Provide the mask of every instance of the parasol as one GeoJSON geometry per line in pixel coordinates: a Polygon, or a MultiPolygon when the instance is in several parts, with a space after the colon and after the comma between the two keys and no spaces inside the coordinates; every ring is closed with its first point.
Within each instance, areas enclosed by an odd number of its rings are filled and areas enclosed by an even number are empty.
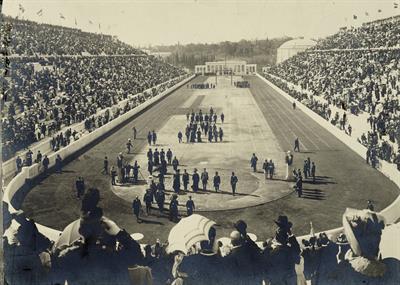
{"type": "Polygon", "coordinates": [[[347,208],[342,219],[344,232],[352,250],[356,256],[372,257],[376,257],[379,251],[379,246],[382,230],[384,227],[384,218],[380,215],[374,212],[367,210],[358,210],[347,208]]]}
{"type": "Polygon", "coordinates": [[[141,233],[135,233],[130,235],[132,238],[133,239],[136,241],[139,241],[143,239],[144,237],[145,236],[141,233]]]}
{"type": "MultiPolygon", "coordinates": [[[[81,219],[77,219],[77,220],[69,224],[63,231],[60,235],[54,246],[54,249],[62,249],[70,246],[74,243],[80,240],[84,241],[84,237],[80,234],[81,223],[81,219]]],[[[116,236],[121,230],[114,222],[103,216],[98,222],[102,229],[104,234],[111,236],[116,236]]]]}
{"type": "Polygon", "coordinates": [[[191,247],[198,242],[205,240],[209,240],[208,234],[210,229],[216,223],[207,218],[197,214],[194,214],[190,216],[181,219],[179,223],[173,227],[169,234],[168,241],[169,244],[166,250],[168,254],[176,251],[180,251],[186,254],[191,247]]]}
{"type": "Polygon", "coordinates": [[[80,219],[77,219],[66,227],[60,235],[54,246],[54,249],[62,249],[69,246],[73,243],[80,239],[83,239],[79,232],[80,224],[80,219]]]}

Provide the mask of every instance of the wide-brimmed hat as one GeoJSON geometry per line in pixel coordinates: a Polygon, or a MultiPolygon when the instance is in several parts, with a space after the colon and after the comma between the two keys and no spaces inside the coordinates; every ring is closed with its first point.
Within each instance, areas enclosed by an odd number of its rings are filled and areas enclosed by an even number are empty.
{"type": "Polygon", "coordinates": [[[283,215],[280,215],[276,221],[274,221],[279,227],[284,228],[289,228],[289,229],[291,228],[293,224],[289,221],[287,216],[283,215]]]}
{"type": "Polygon", "coordinates": [[[343,233],[342,233],[337,237],[336,242],[336,244],[341,245],[348,245],[349,243],[345,234],[343,233]]]}
{"type": "Polygon", "coordinates": [[[213,248],[207,248],[208,246],[208,241],[204,240],[205,241],[201,241],[200,244],[201,250],[200,248],[199,254],[205,256],[213,256],[217,254],[218,252],[218,247],[216,246],[211,247],[213,248]]]}
{"type": "Polygon", "coordinates": [[[230,235],[230,239],[233,241],[237,241],[241,239],[241,236],[239,232],[235,230],[233,231],[232,231],[230,235]]]}
{"type": "Polygon", "coordinates": [[[238,220],[238,221],[234,223],[234,228],[238,231],[240,232],[238,233],[245,233],[247,229],[247,223],[242,220],[238,220]]]}

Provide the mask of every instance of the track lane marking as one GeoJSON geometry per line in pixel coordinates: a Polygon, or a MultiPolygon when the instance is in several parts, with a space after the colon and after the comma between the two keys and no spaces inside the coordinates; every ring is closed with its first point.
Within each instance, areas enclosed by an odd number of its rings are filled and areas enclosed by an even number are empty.
{"type": "MultiPolygon", "coordinates": [[[[328,147],[331,149],[333,149],[327,142],[315,133],[314,128],[312,128],[306,124],[299,120],[300,124],[304,126],[304,128],[310,131],[312,135],[314,135],[317,139],[323,143],[328,147]]],[[[288,106],[286,101],[290,101],[279,94],[280,96],[279,100],[277,96],[277,100],[279,104],[286,110],[289,111],[292,109],[288,106]],[[286,102],[283,102],[284,101],[286,102]]],[[[303,112],[301,113],[308,118],[306,119],[311,119],[308,115],[303,112]]],[[[270,85],[269,87],[271,88],[270,85]]]]}

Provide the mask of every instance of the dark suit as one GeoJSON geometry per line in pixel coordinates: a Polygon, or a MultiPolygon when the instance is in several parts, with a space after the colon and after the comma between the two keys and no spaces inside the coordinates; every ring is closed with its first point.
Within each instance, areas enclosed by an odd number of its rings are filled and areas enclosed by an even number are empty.
{"type": "Polygon", "coordinates": [[[132,204],[133,211],[135,216],[136,216],[137,220],[139,220],[139,216],[141,208],[141,203],[139,199],[135,199],[132,204]]]}
{"type": "Polygon", "coordinates": [[[186,190],[187,192],[187,187],[189,183],[189,174],[187,173],[183,173],[182,176],[182,180],[185,192],[186,190]]]}
{"type": "Polygon", "coordinates": [[[175,193],[179,193],[180,187],[180,177],[179,173],[175,174],[173,176],[173,188],[175,193]]]}
{"type": "Polygon", "coordinates": [[[201,177],[202,182],[203,186],[203,190],[206,191],[207,187],[207,185],[209,177],[207,172],[202,172],[201,177]]]}
{"type": "Polygon", "coordinates": [[[188,216],[192,215],[195,208],[195,206],[193,200],[188,200],[186,203],[187,214],[188,216]]]}
{"type": "Polygon", "coordinates": [[[215,175],[217,176],[214,176],[213,180],[213,184],[216,192],[219,191],[219,187],[221,183],[221,179],[219,175],[215,175]]]}
{"type": "Polygon", "coordinates": [[[237,176],[233,175],[232,177],[231,175],[231,182],[232,194],[235,195],[236,189],[236,185],[238,181],[238,180],[237,176]]]}
{"type": "Polygon", "coordinates": [[[199,188],[199,183],[200,177],[198,173],[194,173],[192,176],[192,179],[193,183],[192,188],[194,192],[197,192],[199,188]]]}

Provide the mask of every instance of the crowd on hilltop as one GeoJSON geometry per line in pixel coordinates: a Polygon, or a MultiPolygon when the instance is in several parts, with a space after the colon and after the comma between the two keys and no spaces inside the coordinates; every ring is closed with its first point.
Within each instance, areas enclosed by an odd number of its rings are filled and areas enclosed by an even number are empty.
{"type": "Polygon", "coordinates": [[[397,148],[400,141],[400,107],[399,103],[400,93],[400,50],[390,50],[388,51],[339,51],[304,53],[298,54],[270,70],[270,74],[276,76],[267,75],[267,77],[294,97],[304,103],[319,114],[351,135],[352,129],[345,115],[341,116],[337,113],[333,114],[329,106],[335,106],[356,115],[363,111],[368,114],[368,123],[371,129],[367,134],[363,134],[359,141],[369,148],[369,152],[376,152],[379,157],[400,166],[400,154],[397,148]],[[298,87],[297,89],[286,83],[291,83],[298,87]],[[278,77],[286,81],[281,81],[278,77]]]}
{"type": "Polygon", "coordinates": [[[141,52],[131,46],[116,39],[109,35],[105,35],[87,32],[77,29],[34,22],[33,21],[17,19],[11,17],[3,16],[0,34],[1,34],[0,53],[11,55],[80,55],[85,52],[92,55],[107,54],[140,54],[141,52]]]}
{"type": "MultiPolygon", "coordinates": [[[[10,67],[10,80],[6,82],[6,92],[7,102],[2,123],[3,139],[3,159],[8,159],[17,151],[39,140],[60,130],[62,126],[67,126],[85,120],[100,110],[110,107],[125,99],[183,74],[181,70],[152,57],[111,57],[70,57],[66,58],[52,57],[33,62],[29,59],[12,59],[10,67]]],[[[136,105],[146,100],[146,95],[132,97],[132,104],[136,105]]],[[[153,89],[152,93],[158,91],[153,89]]]]}
{"type": "Polygon", "coordinates": [[[400,16],[392,18],[366,23],[359,27],[342,28],[339,32],[318,42],[314,49],[328,50],[329,49],[344,49],[367,48],[375,48],[398,47],[400,46],[400,16]]]}

